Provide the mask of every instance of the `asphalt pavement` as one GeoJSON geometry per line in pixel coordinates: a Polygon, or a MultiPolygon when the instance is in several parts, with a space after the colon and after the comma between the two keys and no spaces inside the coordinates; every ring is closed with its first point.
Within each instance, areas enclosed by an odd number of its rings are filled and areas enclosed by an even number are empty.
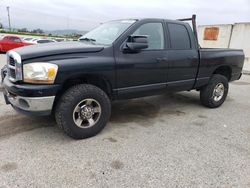
{"type": "MultiPolygon", "coordinates": [[[[3,97],[0,97],[0,187],[139,187],[250,187],[250,76],[244,75],[241,80],[231,83],[227,100],[220,108],[214,109],[204,108],[199,101],[199,93],[195,91],[175,93],[112,103],[112,114],[111,119],[106,128],[98,135],[88,139],[76,141],[66,136],[60,129],[56,127],[53,118],[29,117],[16,113],[10,106],[5,105],[3,97]]],[[[0,54],[0,65],[3,66],[4,57],[0,54]]]]}

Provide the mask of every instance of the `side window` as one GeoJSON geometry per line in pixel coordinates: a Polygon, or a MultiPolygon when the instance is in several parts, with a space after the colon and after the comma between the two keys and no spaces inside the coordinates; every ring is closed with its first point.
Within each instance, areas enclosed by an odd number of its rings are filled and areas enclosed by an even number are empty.
{"type": "Polygon", "coordinates": [[[14,42],[14,39],[16,38],[11,37],[10,36],[8,40],[14,42]]]}
{"type": "Polygon", "coordinates": [[[21,40],[19,38],[13,37],[8,38],[11,40],[9,41],[17,42],[21,42],[21,40]]]}
{"type": "Polygon", "coordinates": [[[47,40],[38,40],[37,43],[47,43],[49,41],[47,40]]]}
{"type": "Polygon", "coordinates": [[[185,26],[184,25],[168,23],[168,27],[170,34],[171,48],[176,49],[190,49],[191,47],[191,45],[189,35],[187,30],[185,26]]]}
{"type": "Polygon", "coordinates": [[[147,23],[142,25],[131,35],[146,35],[148,38],[148,48],[146,49],[155,50],[160,49],[164,49],[164,36],[162,23],[147,23]]]}

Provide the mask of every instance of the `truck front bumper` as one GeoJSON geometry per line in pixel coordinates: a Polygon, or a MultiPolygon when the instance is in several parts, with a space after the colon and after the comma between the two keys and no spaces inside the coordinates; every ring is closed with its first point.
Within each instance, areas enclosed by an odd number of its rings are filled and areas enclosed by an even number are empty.
{"type": "Polygon", "coordinates": [[[39,85],[19,84],[21,85],[11,83],[6,76],[2,84],[4,88],[3,92],[6,103],[7,104],[11,104],[15,110],[28,115],[34,115],[43,116],[50,115],[52,111],[56,94],[59,88],[59,85],[39,85]]]}
{"type": "Polygon", "coordinates": [[[53,107],[55,96],[41,97],[26,97],[18,96],[11,94],[6,91],[5,90],[4,95],[6,102],[6,104],[10,104],[14,107],[13,108],[20,112],[22,112],[26,114],[35,115],[47,115],[51,114],[51,111],[53,107]]]}

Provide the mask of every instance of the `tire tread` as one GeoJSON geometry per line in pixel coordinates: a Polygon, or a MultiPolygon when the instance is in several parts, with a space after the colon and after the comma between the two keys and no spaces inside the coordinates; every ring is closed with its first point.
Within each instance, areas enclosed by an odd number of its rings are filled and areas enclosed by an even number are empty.
{"type": "Polygon", "coordinates": [[[210,108],[214,108],[218,107],[223,104],[227,96],[228,90],[228,81],[226,77],[222,75],[218,74],[214,74],[211,78],[208,84],[201,89],[200,94],[200,100],[203,105],[210,108]],[[225,93],[223,97],[220,101],[216,102],[212,99],[212,93],[216,84],[220,82],[223,83],[223,84],[225,88],[225,93]]]}
{"type": "MultiPolygon", "coordinates": [[[[99,88],[93,85],[87,84],[81,84],[73,86],[66,91],[59,100],[59,101],[56,107],[55,114],[55,118],[58,125],[67,135],[73,138],[78,139],[87,138],[95,135],[99,132],[95,132],[94,134],[89,133],[84,135],[82,134],[77,134],[68,124],[65,120],[64,114],[69,113],[68,110],[68,105],[69,107],[71,101],[74,101],[75,97],[76,96],[80,96],[83,94],[87,94],[87,93],[100,95],[106,102],[108,106],[107,105],[108,113],[107,111],[108,117],[104,119],[108,120],[110,115],[110,108],[111,110],[110,100],[105,92],[99,88]]],[[[100,131],[101,131],[104,126],[103,126],[100,131]]]]}

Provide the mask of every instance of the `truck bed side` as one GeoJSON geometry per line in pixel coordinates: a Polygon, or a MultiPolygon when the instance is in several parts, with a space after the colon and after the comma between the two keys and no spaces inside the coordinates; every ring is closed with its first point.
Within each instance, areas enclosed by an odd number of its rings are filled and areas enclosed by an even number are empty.
{"type": "Polygon", "coordinates": [[[200,49],[199,50],[200,58],[200,62],[199,69],[197,75],[196,83],[194,88],[198,88],[202,86],[207,84],[212,75],[218,73],[223,75],[227,77],[229,81],[231,81],[236,80],[240,78],[242,69],[243,67],[244,59],[244,55],[243,50],[231,49],[224,49],[212,48],[214,49],[206,48],[202,48],[200,49]]]}

